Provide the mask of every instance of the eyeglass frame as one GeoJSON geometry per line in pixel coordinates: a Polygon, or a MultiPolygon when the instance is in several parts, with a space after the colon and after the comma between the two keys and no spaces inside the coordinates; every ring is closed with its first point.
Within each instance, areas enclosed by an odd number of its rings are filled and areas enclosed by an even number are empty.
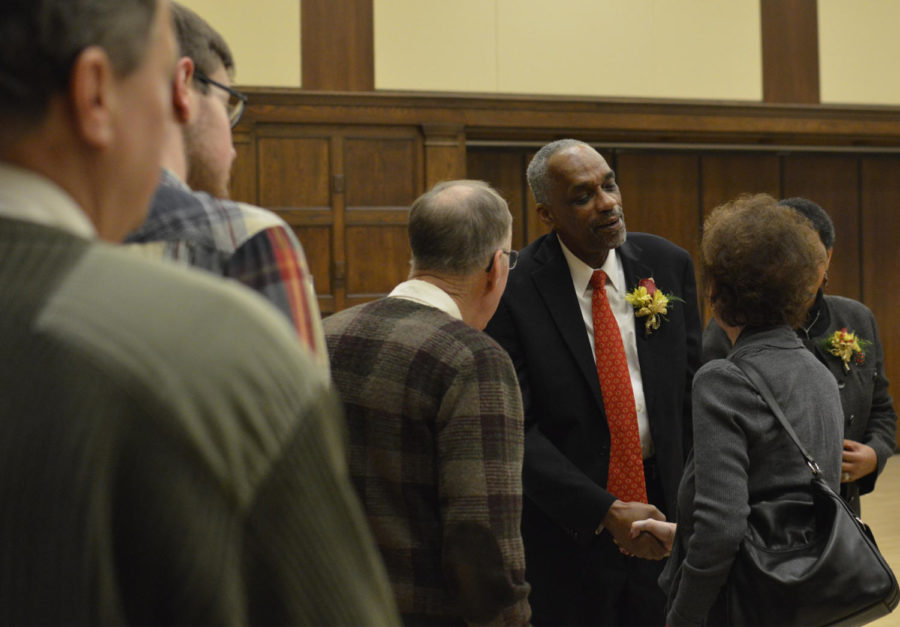
{"type": "MultiPolygon", "coordinates": [[[[509,256],[509,271],[515,268],[517,264],[519,255],[518,251],[514,249],[505,250],[501,249],[500,252],[509,256]]],[[[494,255],[492,255],[490,259],[489,263],[485,271],[490,272],[493,266],[494,255]]]]}
{"type": "Polygon", "coordinates": [[[225,91],[231,96],[237,98],[239,103],[236,107],[236,113],[233,114],[229,113],[229,122],[232,129],[237,125],[241,118],[245,109],[248,100],[248,96],[232,88],[212,79],[201,72],[195,70],[194,76],[199,82],[217,87],[225,91]]]}

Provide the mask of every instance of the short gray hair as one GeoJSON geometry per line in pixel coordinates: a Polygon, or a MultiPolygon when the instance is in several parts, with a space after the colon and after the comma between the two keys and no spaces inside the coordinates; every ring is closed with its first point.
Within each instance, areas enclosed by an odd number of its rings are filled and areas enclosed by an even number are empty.
{"type": "Polygon", "coordinates": [[[575,139],[567,138],[554,141],[542,147],[534,156],[528,166],[526,174],[528,183],[538,203],[545,204],[549,201],[550,185],[548,170],[548,162],[556,153],[569,148],[582,145],[591,147],[583,142],[575,139]]]}
{"type": "Polygon", "coordinates": [[[0,114],[3,125],[8,127],[14,120],[28,127],[44,119],[50,100],[54,95],[68,90],[70,74],[73,64],[83,50],[95,45],[105,49],[118,76],[126,76],[139,66],[143,59],[157,6],[157,0],[4,0],[0,5],[0,114]]]}
{"type": "Polygon", "coordinates": [[[415,200],[410,210],[408,227],[413,270],[427,270],[454,275],[466,275],[487,266],[493,253],[504,246],[511,230],[512,218],[505,200],[485,182],[473,180],[457,180],[439,183],[415,200]]]}

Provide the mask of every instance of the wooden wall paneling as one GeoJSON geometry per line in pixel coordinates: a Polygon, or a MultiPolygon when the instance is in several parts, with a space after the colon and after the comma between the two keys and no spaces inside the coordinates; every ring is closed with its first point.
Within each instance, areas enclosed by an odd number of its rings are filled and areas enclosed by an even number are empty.
{"type": "Polygon", "coordinates": [[[860,182],[858,172],[858,157],[854,155],[800,154],[783,155],[783,197],[801,196],[812,200],[818,204],[829,214],[835,227],[836,236],[834,252],[828,273],[829,279],[825,292],[861,299],[860,229],[860,182]]]}
{"type": "Polygon", "coordinates": [[[230,197],[235,200],[258,205],[257,188],[257,172],[256,149],[254,138],[249,132],[235,132],[233,136],[233,143],[236,152],[236,156],[232,166],[231,178],[229,186],[230,197]]]}
{"type": "Polygon", "coordinates": [[[408,208],[421,189],[421,173],[419,153],[420,138],[410,133],[395,135],[386,133],[377,135],[361,135],[354,128],[344,138],[344,172],[348,210],[357,210],[369,207],[399,207],[408,208]]]}
{"type": "Polygon", "coordinates": [[[298,127],[286,132],[275,127],[265,134],[258,136],[257,147],[259,158],[259,200],[261,205],[269,208],[290,207],[325,208],[330,206],[330,196],[329,185],[331,177],[330,160],[330,141],[328,131],[298,127]]]}
{"type": "Polygon", "coordinates": [[[740,102],[727,103],[702,101],[605,99],[593,97],[525,97],[510,95],[485,96],[428,92],[403,93],[381,92],[333,93],[272,88],[245,88],[250,97],[244,123],[394,126],[456,125],[463,128],[467,142],[500,141],[535,146],[559,137],[574,136],[599,144],[647,142],[653,144],[719,144],[773,147],[787,146],[860,147],[872,146],[896,149],[900,144],[900,126],[897,122],[899,107],[877,106],[828,106],[740,102]]]}
{"type": "Polygon", "coordinates": [[[422,125],[422,131],[424,135],[425,157],[425,186],[427,190],[437,183],[443,181],[464,178],[466,174],[466,157],[465,134],[461,125],[432,124],[422,125]]]}
{"type": "Polygon", "coordinates": [[[495,188],[507,202],[513,218],[512,248],[521,249],[526,243],[526,202],[524,154],[523,149],[497,148],[468,148],[467,153],[466,178],[485,181],[495,188]]]}
{"type": "Polygon", "coordinates": [[[775,153],[751,152],[712,152],[701,155],[700,159],[702,196],[701,197],[701,230],[703,221],[714,208],[743,194],[766,193],[779,199],[781,186],[780,175],[780,161],[775,153]]]}
{"type": "MultiPolygon", "coordinates": [[[[347,203],[343,137],[336,131],[330,137],[331,158],[330,163],[332,175],[330,180],[333,218],[330,242],[331,240],[332,251],[328,261],[333,284],[331,290],[333,308],[329,313],[339,311],[347,307],[346,293],[347,269],[346,258],[347,254],[345,232],[347,203]]],[[[323,299],[320,294],[320,304],[323,299]]]]}
{"type": "Polygon", "coordinates": [[[334,152],[329,134],[335,132],[327,128],[302,126],[258,125],[256,131],[256,150],[258,157],[258,201],[260,205],[276,212],[293,228],[303,246],[316,288],[320,309],[325,313],[336,311],[340,304],[336,299],[336,291],[340,286],[332,271],[332,259],[337,251],[333,248],[331,235],[335,216],[330,185],[333,169],[334,152]]]}
{"type": "Polygon", "coordinates": [[[302,88],[306,90],[369,91],[374,90],[374,51],[373,0],[301,0],[301,54],[302,88]]]}
{"type": "MultiPolygon", "coordinates": [[[[759,152],[711,152],[700,155],[700,175],[701,191],[697,230],[702,238],[702,223],[715,207],[745,193],[767,193],[778,199],[780,191],[780,162],[776,154],[759,152]]],[[[712,314],[702,295],[697,295],[700,300],[704,327],[712,314]]],[[[696,269],[699,258],[699,238],[697,250],[692,252],[695,263],[695,272],[699,281],[699,273],[696,269]]]]}
{"type": "Polygon", "coordinates": [[[900,157],[894,156],[864,157],[861,162],[862,200],[863,211],[861,221],[863,271],[862,275],[863,301],[873,311],[879,326],[879,331],[885,352],[885,370],[890,381],[895,408],[900,408],[900,332],[900,238],[900,211],[897,206],[900,195],[900,157]]]}
{"type": "Polygon", "coordinates": [[[818,40],[817,0],[760,0],[763,68],[763,101],[769,103],[820,103],[818,40]]]}
{"type": "Polygon", "coordinates": [[[346,275],[346,305],[350,305],[384,296],[398,283],[408,277],[410,254],[406,227],[409,207],[422,190],[424,177],[422,137],[414,127],[374,128],[348,128],[343,135],[343,164],[346,193],[346,203],[344,232],[346,275]]]}
{"type": "Polygon", "coordinates": [[[408,242],[407,225],[407,213],[398,211],[388,225],[383,218],[376,223],[348,224],[345,233],[347,244],[347,307],[387,295],[394,286],[407,279],[410,269],[409,262],[411,254],[408,242]]]}
{"type": "Polygon", "coordinates": [[[617,178],[622,194],[627,228],[631,231],[649,232],[663,237],[682,247],[696,257],[699,244],[699,193],[700,187],[698,155],[694,153],[663,151],[617,151],[617,178]]]}
{"type": "MultiPolygon", "coordinates": [[[[667,151],[620,151],[615,156],[617,180],[622,193],[626,224],[629,231],[652,233],[663,237],[687,250],[695,260],[699,249],[700,193],[699,158],[697,154],[667,151]]],[[[702,298],[698,292],[698,303],[704,316],[704,304],[702,298]]]]}

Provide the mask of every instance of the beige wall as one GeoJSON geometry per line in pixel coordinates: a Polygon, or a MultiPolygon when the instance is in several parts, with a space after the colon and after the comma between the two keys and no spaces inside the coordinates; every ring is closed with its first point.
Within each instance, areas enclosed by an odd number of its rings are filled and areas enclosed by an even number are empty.
{"type": "Polygon", "coordinates": [[[221,33],[228,43],[236,60],[236,83],[242,85],[293,87],[301,87],[300,26],[300,0],[179,0],[183,5],[193,9],[221,33]]]}
{"type": "MultiPolygon", "coordinates": [[[[762,93],[759,0],[374,0],[375,86],[385,90],[420,90],[760,101],[762,93]]],[[[895,28],[900,22],[900,0],[818,0],[821,97],[823,103],[900,104],[900,41],[895,28]]],[[[196,10],[226,37],[238,62],[238,85],[301,87],[300,0],[183,0],[184,4],[196,10]]]]}
{"type": "Polygon", "coordinates": [[[412,89],[677,98],[760,100],[762,87],[759,0],[481,0],[374,0],[375,30],[375,86],[380,89],[412,89]]]}
{"type": "Polygon", "coordinates": [[[895,0],[818,0],[821,102],[826,103],[855,103],[900,105],[900,36],[900,3],[895,0]]]}

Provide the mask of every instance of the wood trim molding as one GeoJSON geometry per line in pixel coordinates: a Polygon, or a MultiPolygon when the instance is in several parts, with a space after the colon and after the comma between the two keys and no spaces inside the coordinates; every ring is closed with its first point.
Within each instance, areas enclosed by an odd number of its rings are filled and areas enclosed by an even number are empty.
{"type": "Polygon", "coordinates": [[[769,103],[820,103],[817,5],[817,0],[760,0],[763,68],[763,101],[769,103]]]}
{"type": "Polygon", "coordinates": [[[466,141],[480,140],[545,142],[560,137],[575,135],[582,140],[599,143],[712,144],[739,144],[744,147],[796,146],[900,149],[900,108],[885,106],[854,106],[682,101],[496,96],[436,93],[356,92],[313,92],[285,89],[247,88],[250,100],[241,125],[272,124],[408,125],[425,129],[455,129],[428,139],[454,142],[462,132],[466,141]]]}
{"type": "Polygon", "coordinates": [[[374,33],[373,0],[301,0],[301,55],[302,87],[306,90],[329,90],[366,91],[374,89],[374,33]]]}

